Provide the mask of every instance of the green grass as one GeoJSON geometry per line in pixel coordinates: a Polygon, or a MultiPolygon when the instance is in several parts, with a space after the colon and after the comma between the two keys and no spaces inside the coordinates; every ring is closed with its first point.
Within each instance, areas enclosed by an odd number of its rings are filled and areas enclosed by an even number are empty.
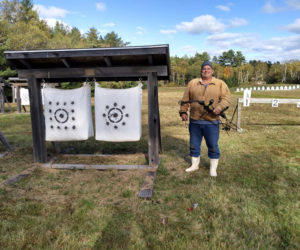
{"type": "MultiPolygon", "coordinates": [[[[152,200],[144,200],[137,197],[145,175],[146,171],[85,171],[42,169],[37,166],[29,177],[9,186],[0,185],[0,249],[300,249],[300,109],[292,105],[281,105],[276,109],[268,105],[255,104],[247,108],[242,108],[242,123],[243,133],[229,132],[229,136],[221,130],[220,142],[221,156],[217,178],[209,177],[209,163],[205,142],[202,146],[200,170],[187,175],[183,170],[189,166],[189,136],[188,131],[178,117],[178,102],[185,88],[159,88],[163,153],[155,183],[152,200]],[[187,211],[194,203],[198,203],[198,207],[192,211],[187,211]]],[[[5,135],[15,151],[0,159],[0,182],[32,167],[33,162],[30,120],[30,114],[7,113],[0,116],[0,129],[5,135]]],[[[146,164],[144,154],[147,153],[147,95],[144,91],[143,106],[143,137],[139,143],[103,143],[91,139],[85,142],[63,143],[62,147],[72,147],[75,153],[136,153],[130,156],[116,156],[111,159],[74,157],[58,157],[58,162],[75,163],[94,163],[146,164]]],[[[285,98],[299,98],[300,90],[280,93],[285,98]]],[[[54,150],[47,144],[49,154],[54,154],[54,150]]],[[[234,105],[228,112],[228,117],[233,111],[234,105]]],[[[234,103],[239,95],[233,95],[234,103]]],[[[0,146],[0,153],[5,149],[0,146]]],[[[271,98],[273,94],[265,94],[271,98]]]]}

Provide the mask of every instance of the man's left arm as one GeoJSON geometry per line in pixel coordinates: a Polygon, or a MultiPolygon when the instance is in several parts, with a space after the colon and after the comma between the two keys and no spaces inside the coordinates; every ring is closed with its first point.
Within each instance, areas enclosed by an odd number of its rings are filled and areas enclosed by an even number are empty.
{"type": "Polygon", "coordinates": [[[229,107],[231,104],[231,96],[230,91],[228,87],[225,82],[222,81],[221,83],[220,90],[220,100],[219,102],[214,109],[214,113],[217,114],[218,114],[227,107],[229,107]]]}

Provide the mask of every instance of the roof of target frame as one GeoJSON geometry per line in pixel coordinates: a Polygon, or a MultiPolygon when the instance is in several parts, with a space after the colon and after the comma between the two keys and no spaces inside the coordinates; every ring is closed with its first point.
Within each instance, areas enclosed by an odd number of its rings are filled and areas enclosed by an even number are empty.
{"type": "Polygon", "coordinates": [[[17,69],[19,78],[26,78],[33,76],[38,79],[51,80],[52,82],[81,80],[92,79],[110,81],[147,79],[147,73],[152,72],[157,72],[157,80],[169,80],[170,70],[169,45],[164,45],[134,46],[107,48],[66,49],[52,50],[38,50],[16,51],[5,51],[4,54],[6,59],[11,66],[17,69]]]}

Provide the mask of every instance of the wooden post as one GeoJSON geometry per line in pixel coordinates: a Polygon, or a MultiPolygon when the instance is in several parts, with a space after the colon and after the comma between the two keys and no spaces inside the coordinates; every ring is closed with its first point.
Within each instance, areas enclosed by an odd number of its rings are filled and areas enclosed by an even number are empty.
{"type": "Polygon", "coordinates": [[[148,73],[148,146],[149,166],[152,167],[157,167],[159,163],[159,125],[158,98],[158,92],[157,77],[157,73],[155,72],[150,72],[152,73],[148,73]]]}
{"type": "Polygon", "coordinates": [[[16,93],[14,85],[11,85],[12,93],[12,103],[16,103],[16,93]]]}
{"type": "MultiPolygon", "coordinates": [[[[162,148],[161,132],[160,121],[160,116],[159,107],[159,103],[156,105],[158,106],[158,110],[157,114],[158,118],[158,128],[159,144],[159,154],[162,154],[163,153],[162,148]]],[[[158,101],[158,98],[157,99],[158,101]]]]}
{"type": "Polygon", "coordinates": [[[40,84],[34,76],[28,77],[28,82],[30,102],[31,117],[32,131],[33,141],[34,161],[36,162],[43,163],[47,162],[47,152],[45,138],[45,121],[43,113],[43,109],[41,93],[41,88],[40,84]]]}
{"type": "Polygon", "coordinates": [[[16,89],[17,103],[17,112],[20,113],[21,113],[21,103],[20,90],[20,86],[17,86],[16,89]]]}
{"type": "Polygon", "coordinates": [[[237,106],[238,104],[237,116],[237,120],[236,125],[237,123],[237,129],[240,128],[241,120],[241,110],[242,106],[241,108],[242,103],[241,105],[240,101],[238,97],[237,106]]]}
{"type": "Polygon", "coordinates": [[[5,113],[5,101],[4,94],[4,90],[2,86],[0,86],[0,111],[1,113],[5,113]]]}

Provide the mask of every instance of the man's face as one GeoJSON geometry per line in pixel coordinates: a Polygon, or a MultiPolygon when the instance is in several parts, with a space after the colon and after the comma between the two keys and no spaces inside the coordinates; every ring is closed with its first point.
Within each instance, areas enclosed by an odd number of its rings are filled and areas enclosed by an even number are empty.
{"type": "Polygon", "coordinates": [[[211,78],[213,74],[213,69],[209,66],[207,65],[203,67],[201,73],[202,78],[206,79],[210,79],[211,78]]]}

